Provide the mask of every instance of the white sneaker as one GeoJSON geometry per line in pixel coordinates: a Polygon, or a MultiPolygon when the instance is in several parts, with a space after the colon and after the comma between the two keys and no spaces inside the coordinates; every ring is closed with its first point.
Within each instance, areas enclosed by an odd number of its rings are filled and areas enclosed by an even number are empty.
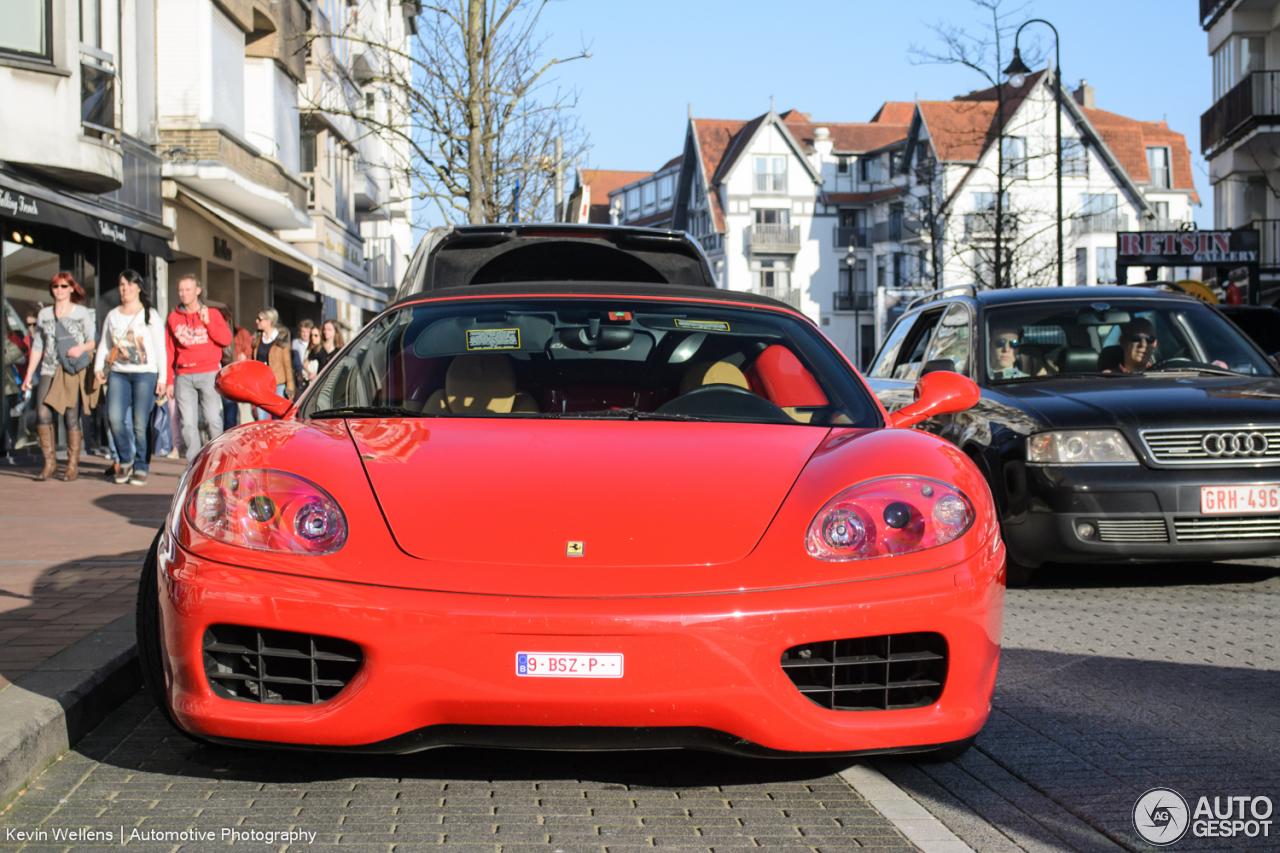
{"type": "Polygon", "coordinates": [[[113,481],[117,484],[126,484],[129,480],[132,474],[133,465],[120,465],[120,470],[115,476],[113,481]]]}

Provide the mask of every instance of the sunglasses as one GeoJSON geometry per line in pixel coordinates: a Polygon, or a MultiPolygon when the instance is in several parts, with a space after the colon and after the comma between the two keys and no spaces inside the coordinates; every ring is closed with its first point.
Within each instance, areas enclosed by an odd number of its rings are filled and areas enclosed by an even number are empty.
{"type": "Polygon", "coordinates": [[[72,286],[67,284],[58,284],[56,285],[52,285],[51,288],[53,290],[73,290],[72,286]]]}
{"type": "Polygon", "coordinates": [[[1007,348],[1016,349],[1019,345],[1019,340],[1015,338],[997,338],[992,340],[992,343],[995,349],[1000,349],[1007,348]]]}
{"type": "Polygon", "coordinates": [[[1126,341],[1134,343],[1149,344],[1153,344],[1157,342],[1156,335],[1136,334],[1125,338],[1126,341]]]}

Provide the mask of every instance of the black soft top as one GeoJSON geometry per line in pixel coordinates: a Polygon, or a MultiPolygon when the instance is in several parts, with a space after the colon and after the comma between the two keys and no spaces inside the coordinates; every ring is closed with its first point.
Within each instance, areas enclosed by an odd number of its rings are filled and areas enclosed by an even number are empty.
{"type": "Polygon", "coordinates": [[[450,226],[432,229],[419,244],[396,296],[396,302],[413,296],[515,283],[555,286],[588,282],[610,282],[645,285],[662,285],[715,290],[715,282],[702,248],[683,231],[584,224],[539,223],[513,223],[507,224],[450,226]]]}

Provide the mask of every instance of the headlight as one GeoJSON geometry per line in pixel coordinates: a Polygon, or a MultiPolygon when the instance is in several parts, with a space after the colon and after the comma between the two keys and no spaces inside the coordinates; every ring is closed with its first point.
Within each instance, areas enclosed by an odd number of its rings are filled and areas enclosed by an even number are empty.
{"type": "Polygon", "coordinates": [[[1040,433],[1029,437],[1027,448],[1027,463],[1036,463],[1061,465],[1080,464],[1137,464],[1138,460],[1121,432],[1114,429],[1096,429],[1040,433]]]}
{"type": "Polygon", "coordinates": [[[904,476],[873,480],[843,491],[826,504],[810,524],[806,537],[806,548],[813,557],[831,561],[846,561],[902,554],[934,547],[953,541],[965,532],[974,521],[974,509],[966,496],[953,486],[936,480],[904,476]]]}
{"type": "Polygon", "coordinates": [[[281,472],[262,469],[245,469],[222,474],[204,481],[191,494],[185,508],[186,519],[194,529],[213,540],[256,550],[284,553],[323,555],[340,550],[347,536],[347,522],[336,502],[320,487],[302,478],[281,472]]]}

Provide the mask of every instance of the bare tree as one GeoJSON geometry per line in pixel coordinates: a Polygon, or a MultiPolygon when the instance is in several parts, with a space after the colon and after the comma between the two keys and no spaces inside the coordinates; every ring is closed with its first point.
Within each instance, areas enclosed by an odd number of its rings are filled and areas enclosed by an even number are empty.
{"type": "Polygon", "coordinates": [[[563,138],[563,163],[583,162],[590,142],[575,113],[578,92],[558,86],[551,73],[558,65],[590,57],[587,45],[574,55],[548,59],[543,56],[547,38],[539,34],[540,17],[549,0],[444,0],[424,6],[408,46],[396,46],[357,36],[354,25],[339,33],[313,33],[312,39],[326,36],[348,40],[366,54],[364,88],[379,87],[388,94],[391,108],[383,114],[371,114],[359,104],[329,102],[315,107],[357,119],[366,132],[380,137],[404,155],[397,165],[418,198],[431,200],[445,221],[477,223],[551,218],[555,137],[563,138]]]}
{"type": "MultiPolygon", "coordinates": [[[[930,26],[940,45],[935,49],[913,45],[910,51],[914,63],[956,66],[973,72],[987,87],[956,99],[958,112],[971,111],[973,115],[950,132],[981,153],[977,167],[995,178],[988,210],[980,210],[963,218],[952,216],[956,188],[949,185],[947,167],[929,155],[922,156],[915,169],[914,215],[931,240],[932,273],[935,285],[940,285],[945,265],[956,266],[970,274],[973,280],[996,288],[1049,283],[1046,277],[1056,269],[1056,249],[1045,255],[1044,236],[1055,220],[1045,223],[1041,212],[1020,206],[1009,190],[1028,179],[1030,163],[1055,150],[1042,144],[1031,147],[1026,134],[1034,132],[1034,126],[1010,127],[1014,112],[1024,95],[1001,80],[1008,58],[1006,47],[1024,16],[1026,3],[1010,8],[1006,0],[968,0],[986,20],[977,32],[945,22],[930,26]],[[995,167],[981,165],[989,150],[995,167]],[[972,245],[972,252],[947,248],[972,245]]],[[[1033,43],[1024,60],[1035,66],[1040,58],[1038,46],[1033,43]]]]}

